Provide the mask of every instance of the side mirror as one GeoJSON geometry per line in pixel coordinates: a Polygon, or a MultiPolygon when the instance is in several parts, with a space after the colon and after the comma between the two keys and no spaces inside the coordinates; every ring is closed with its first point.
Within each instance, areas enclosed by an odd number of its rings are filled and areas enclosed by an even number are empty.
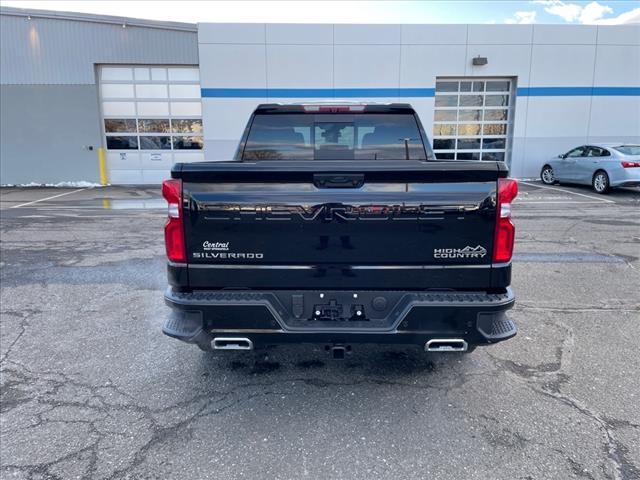
{"type": "Polygon", "coordinates": [[[566,155],[564,154],[560,154],[559,153],[558,158],[562,159],[566,158],[566,155]]]}

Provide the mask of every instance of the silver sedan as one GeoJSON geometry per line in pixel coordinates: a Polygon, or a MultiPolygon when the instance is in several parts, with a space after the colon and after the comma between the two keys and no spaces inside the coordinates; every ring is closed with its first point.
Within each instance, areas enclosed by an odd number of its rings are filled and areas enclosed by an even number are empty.
{"type": "Polygon", "coordinates": [[[610,144],[595,144],[579,146],[545,163],[541,171],[541,178],[542,182],[549,185],[560,182],[591,185],[594,191],[601,194],[607,193],[612,187],[633,186],[640,186],[640,145],[610,144]]]}

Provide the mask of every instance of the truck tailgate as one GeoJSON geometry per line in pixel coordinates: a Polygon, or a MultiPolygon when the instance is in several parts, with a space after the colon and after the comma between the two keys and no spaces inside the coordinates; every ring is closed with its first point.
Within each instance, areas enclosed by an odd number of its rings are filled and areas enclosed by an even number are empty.
{"type": "Polygon", "coordinates": [[[486,287],[491,284],[491,261],[496,217],[495,198],[497,178],[506,176],[506,171],[494,162],[366,162],[315,162],[305,165],[263,161],[258,163],[184,164],[173,175],[183,179],[184,210],[189,284],[191,288],[296,288],[303,283],[308,288],[457,288],[486,287]]]}

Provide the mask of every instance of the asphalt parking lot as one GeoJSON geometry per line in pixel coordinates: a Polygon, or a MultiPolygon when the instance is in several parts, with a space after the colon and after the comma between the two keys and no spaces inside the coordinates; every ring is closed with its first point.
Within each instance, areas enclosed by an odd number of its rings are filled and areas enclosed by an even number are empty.
{"type": "Polygon", "coordinates": [[[156,188],[31,189],[1,188],[1,292],[0,355],[1,389],[0,475],[4,478],[264,478],[602,479],[640,479],[640,363],[638,330],[640,326],[640,190],[626,189],[601,197],[584,188],[524,183],[514,209],[518,235],[512,283],[518,298],[512,317],[521,329],[515,339],[467,355],[441,354],[373,347],[358,347],[346,361],[330,360],[319,347],[276,348],[268,353],[214,356],[161,335],[160,328],[167,311],[162,299],[165,282],[162,229],[166,213],[156,188]]]}

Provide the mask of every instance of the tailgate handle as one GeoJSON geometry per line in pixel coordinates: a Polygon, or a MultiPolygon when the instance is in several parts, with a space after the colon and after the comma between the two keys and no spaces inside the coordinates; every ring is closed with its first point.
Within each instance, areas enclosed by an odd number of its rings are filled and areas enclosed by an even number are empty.
{"type": "Polygon", "coordinates": [[[364,174],[314,174],[313,180],[314,184],[317,188],[359,188],[363,186],[364,182],[364,174]]]}

